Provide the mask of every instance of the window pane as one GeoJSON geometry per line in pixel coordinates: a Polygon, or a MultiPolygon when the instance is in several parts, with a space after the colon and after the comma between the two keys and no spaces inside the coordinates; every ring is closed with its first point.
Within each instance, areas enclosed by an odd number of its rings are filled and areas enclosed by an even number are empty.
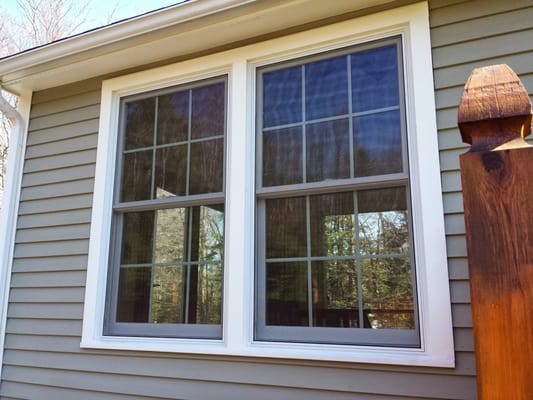
{"type": "Polygon", "coordinates": [[[156,150],[155,193],[155,198],[163,198],[173,196],[181,196],[186,194],[187,157],[187,145],[179,145],[156,150]]]}
{"type": "Polygon", "coordinates": [[[119,204],[114,205],[115,225],[119,237],[113,245],[120,246],[120,259],[112,268],[118,269],[111,275],[118,278],[118,291],[109,296],[117,302],[108,306],[108,311],[116,308],[117,319],[106,324],[105,331],[114,334],[203,338],[220,337],[220,326],[184,327],[179,324],[203,324],[220,325],[222,320],[223,257],[224,237],[224,209],[223,196],[225,143],[226,81],[203,82],[199,85],[177,88],[173,93],[157,94],[146,100],[125,102],[122,109],[123,133],[126,145],[120,165],[121,173],[119,203],[139,202],[135,204],[119,204]],[[136,206],[147,211],[128,212],[136,206]],[[139,322],[145,325],[122,324],[118,322],[139,322]],[[171,202],[162,200],[173,196],[179,197],[171,202]],[[166,328],[156,326],[161,324],[167,324],[166,328]],[[218,204],[210,204],[215,198],[218,204]]]}
{"type": "Polygon", "coordinates": [[[302,68],[297,66],[269,72],[263,74],[263,127],[265,128],[300,122],[302,121],[302,68]]]}
{"type": "Polygon", "coordinates": [[[351,56],[352,92],[352,106],[354,112],[358,112],[382,108],[399,105],[398,62],[396,45],[391,45],[356,53],[351,56]]]}
{"type": "Polygon", "coordinates": [[[313,124],[308,125],[306,129],[306,156],[307,182],[313,182],[331,179],[350,178],[350,159],[349,128],[348,119],[342,119],[340,120],[330,121],[313,124]]]}
{"type": "Polygon", "coordinates": [[[204,206],[200,207],[199,236],[199,243],[198,260],[205,261],[221,261],[223,257],[224,239],[223,241],[224,225],[224,205],[214,205],[212,206],[204,206]]]}
{"type": "Polygon", "coordinates": [[[190,267],[194,271],[191,275],[191,288],[190,309],[194,314],[194,322],[193,315],[189,314],[189,322],[201,324],[221,324],[222,302],[223,270],[221,264],[210,264],[190,267]]]}
{"type": "Polygon", "coordinates": [[[347,57],[343,56],[311,63],[305,65],[306,97],[306,120],[310,120],[341,115],[348,113],[348,86],[347,57]]]}
{"type": "Polygon", "coordinates": [[[154,141],[155,100],[155,98],[149,98],[147,99],[139,100],[126,103],[125,108],[125,150],[152,146],[154,141]]]}
{"type": "Polygon", "coordinates": [[[188,134],[189,108],[189,91],[184,91],[180,92],[159,96],[158,101],[157,144],[166,144],[179,142],[187,140],[188,134]]]}
{"type": "Polygon", "coordinates": [[[306,234],[306,214],[305,197],[299,197],[295,198],[275,199],[266,200],[266,258],[305,257],[307,253],[306,234]]]}
{"type": "Polygon", "coordinates": [[[148,322],[149,318],[150,291],[151,281],[151,267],[132,267],[130,268],[120,268],[120,273],[118,293],[117,314],[117,322],[148,322]]]}
{"type": "MultiPolygon", "coordinates": [[[[400,38],[377,42],[374,46],[354,47],[266,67],[259,71],[259,90],[257,136],[257,223],[258,229],[257,272],[257,309],[256,334],[259,339],[316,343],[393,345],[400,344],[393,332],[371,333],[370,329],[416,329],[414,268],[410,265],[412,257],[408,191],[409,179],[406,161],[406,130],[402,94],[400,38]],[[397,174],[393,183],[380,175],[397,174]]],[[[417,332],[402,332],[411,335],[417,332]]]]}
{"type": "Polygon", "coordinates": [[[125,213],[123,217],[123,236],[122,245],[121,264],[144,264],[152,262],[153,236],[154,232],[154,212],[149,211],[145,212],[139,212],[125,213]]]}
{"type": "Polygon", "coordinates": [[[355,162],[355,176],[367,176],[394,173],[398,173],[403,171],[402,151],[402,132],[400,114],[400,110],[362,116],[353,119],[354,148],[355,162]]]}
{"type": "Polygon", "coordinates": [[[152,301],[151,306],[152,318],[151,322],[156,323],[184,323],[184,309],[185,305],[184,298],[184,291],[185,287],[184,282],[184,267],[178,266],[168,266],[164,267],[155,267],[152,293],[152,301]]]}
{"type": "Polygon", "coordinates": [[[303,182],[302,160],[302,133],[301,128],[296,127],[263,132],[263,187],[301,183],[303,182]]]}
{"type": "Polygon", "coordinates": [[[335,260],[331,261],[320,261],[312,263],[313,302],[313,326],[342,327],[359,327],[359,322],[357,280],[357,272],[355,262],[351,260],[335,260]]]}
{"type": "Polygon", "coordinates": [[[369,310],[369,316],[372,328],[377,329],[415,329],[415,324],[412,281],[413,276],[408,258],[401,258],[378,259],[368,259],[362,260],[362,284],[364,307],[369,310]]]}
{"type": "Polygon", "coordinates": [[[358,220],[358,224],[360,251],[363,254],[391,254],[408,253],[409,249],[409,234],[408,215],[406,207],[406,197],[405,188],[394,188],[390,189],[358,191],[358,205],[359,209],[358,220]]]}
{"type": "Polygon", "coordinates": [[[186,261],[187,253],[187,248],[186,235],[187,229],[186,208],[169,209],[156,211],[156,225],[155,258],[155,263],[166,263],[186,261]]]}
{"type": "Polygon", "coordinates": [[[223,192],[224,150],[224,139],[216,139],[200,142],[192,143],[190,147],[190,183],[189,194],[198,194],[216,192],[223,192]]]}
{"type": "Polygon", "coordinates": [[[310,196],[311,246],[312,256],[336,256],[355,255],[355,249],[354,198],[352,192],[344,193],[310,196]]]}
{"type": "Polygon", "coordinates": [[[121,201],[125,202],[129,201],[146,200],[150,199],[152,172],[152,160],[153,154],[152,150],[148,150],[124,154],[124,159],[122,182],[121,201]]]}
{"type": "Polygon", "coordinates": [[[192,89],[192,139],[224,134],[225,104],[225,82],[218,83],[192,89]]]}
{"type": "Polygon", "coordinates": [[[308,299],[307,270],[306,263],[267,263],[266,268],[266,325],[280,325],[307,326],[309,322],[308,313],[308,299]]]}

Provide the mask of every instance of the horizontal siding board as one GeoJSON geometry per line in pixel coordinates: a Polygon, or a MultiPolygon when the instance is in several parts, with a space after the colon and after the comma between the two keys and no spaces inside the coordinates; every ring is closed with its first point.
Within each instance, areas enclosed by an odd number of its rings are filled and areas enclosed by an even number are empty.
{"type": "Polygon", "coordinates": [[[42,103],[36,103],[32,104],[31,115],[30,113],[31,119],[72,110],[79,108],[91,106],[95,105],[99,105],[101,97],[101,91],[97,89],[70,97],[49,101],[42,103]]]}
{"type": "Polygon", "coordinates": [[[23,188],[48,184],[58,183],[90,178],[94,178],[95,170],[95,164],[90,164],[88,165],[84,165],[41,172],[28,173],[24,175],[22,183],[23,188]]]}
{"type": "Polygon", "coordinates": [[[451,87],[444,88],[437,91],[435,96],[436,106],[437,110],[443,109],[445,108],[454,107],[458,105],[462,95],[464,88],[464,83],[463,85],[459,85],[451,87]]]}
{"type": "Polygon", "coordinates": [[[8,308],[8,318],[25,318],[48,319],[81,319],[83,312],[83,304],[76,304],[66,303],[62,304],[50,303],[29,304],[15,303],[11,303],[8,308]]]}
{"type": "Polygon", "coordinates": [[[24,171],[25,173],[38,172],[57,169],[90,164],[94,164],[96,161],[96,148],[92,149],[63,154],[59,154],[51,156],[25,160],[24,171]]]}
{"type": "MultiPolygon", "coordinates": [[[[489,58],[480,58],[476,57],[462,64],[455,65],[446,63],[444,66],[434,69],[434,81],[436,89],[447,88],[459,86],[464,86],[469,76],[474,68],[484,67],[488,65],[506,63],[519,75],[526,74],[531,72],[531,64],[530,60],[532,56],[533,52],[529,51],[530,52],[519,54],[494,55],[489,58]]],[[[450,50],[453,51],[452,45],[450,50]]]]}
{"type": "MultiPolygon", "coordinates": [[[[386,388],[391,387],[407,393],[404,397],[419,398],[463,399],[464,393],[472,389],[472,379],[461,377],[428,376],[415,385],[407,385],[404,374],[392,375],[387,381],[391,385],[376,385],[380,376],[374,376],[369,379],[358,379],[352,375],[348,383],[348,390],[344,391],[344,386],[339,387],[339,378],[334,375],[332,371],[319,379],[313,379],[314,374],[306,378],[304,384],[296,387],[299,383],[290,374],[278,375],[277,386],[242,383],[235,383],[227,378],[223,384],[205,380],[205,371],[189,379],[168,379],[155,376],[149,379],[139,379],[134,376],[109,373],[99,374],[83,371],[56,370],[49,377],[45,369],[22,367],[7,365],[4,372],[6,380],[29,380],[33,383],[47,383],[62,387],[75,387],[89,390],[95,386],[104,391],[121,392],[137,395],[150,395],[156,393],[164,397],[175,396],[177,386],[181,397],[198,399],[215,397],[219,399],[266,399],[279,398],[288,399],[295,398],[300,399],[349,398],[355,399],[354,394],[363,393],[369,395],[389,395],[386,388]],[[329,386],[333,386],[332,391],[314,387],[322,379],[329,386]],[[434,396],[434,388],[443,387],[444,395],[434,396]]],[[[238,376],[239,381],[245,381],[250,372],[243,368],[244,377],[238,376]]],[[[252,377],[256,380],[261,378],[257,373],[252,377]]],[[[273,371],[268,371],[268,375],[273,371]]]]}
{"type": "Polygon", "coordinates": [[[427,3],[429,3],[429,8],[433,13],[437,8],[447,7],[455,4],[462,3],[466,1],[471,1],[469,0],[431,0],[427,3]]]}
{"type": "Polygon", "coordinates": [[[38,186],[27,187],[22,189],[20,197],[22,201],[52,198],[59,198],[73,195],[88,194],[92,194],[94,190],[94,178],[85,179],[69,182],[64,182],[38,186]]]}
{"type": "Polygon", "coordinates": [[[75,271],[36,272],[26,272],[22,273],[18,272],[14,273],[12,277],[12,288],[35,288],[66,287],[81,287],[85,285],[86,278],[86,274],[84,270],[75,271]]]}
{"type": "Polygon", "coordinates": [[[97,140],[97,134],[90,134],[85,136],[75,137],[70,139],[66,139],[59,142],[53,142],[28,146],[26,152],[26,159],[31,159],[52,156],[67,153],[71,153],[96,148],[97,140]]]}
{"type": "MultiPolygon", "coordinates": [[[[530,7],[531,5],[531,0],[516,0],[504,2],[500,1],[474,0],[466,1],[443,8],[437,8],[430,13],[430,22],[432,29],[442,25],[451,24],[461,21],[475,20],[481,18],[491,15],[498,14],[513,10],[530,7]]],[[[430,0],[431,5],[434,0],[430,0]]]]}
{"type": "Polygon", "coordinates": [[[432,46],[435,48],[446,45],[470,41],[477,39],[499,35],[505,35],[511,30],[516,31],[520,31],[533,28],[533,8],[527,8],[519,10],[513,10],[503,13],[491,15],[473,20],[466,21],[462,21],[444,26],[432,28],[432,46]],[[505,19],[505,23],[501,22],[505,19]]]}
{"type": "Polygon", "coordinates": [[[25,319],[11,318],[7,320],[6,331],[9,334],[14,334],[58,336],[66,336],[81,337],[82,325],[81,320],[54,320],[42,319],[38,320],[34,319],[25,319]]]}
{"type": "MultiPolygon", "coordinates": [[[[383,371],[362,369],[346,367],[335,371],[331,368],[326,368],[322,366],[277,365],[273,372],[271,363],[226,360],[221,361],[187,358],[182,359],[177,355],[171,357],[135,356],[115,356],[98,353],[83,353],[69,354],[61,352],[50,352],[43,348],[39,351],[24,351],[12,349],[6,353],[7,362],[12,365],[44,367],[48,365],[54,365],[57,369],[82,371],[86,372],[97,371],[104,373],[120,373],[126,375],[167,378],[171,379],[204,380],[209,376],[210,381],[242,383],[258,385],[269,385],[273,381],[283,386],[304,387],[320,389],[318,379],[322,376],[327,377],[327,383],[322,387],[329,390],[350,391],[354,381],[371,381],[375,379],[391,379],[399,383],[410,378],[405,371],[383,371]],[[238,370],[242,365],[243,371],[238,370]]],[[[436,382],[449,378],[436,369],[426,371],[420,375],[436,382]]],[[[75,342],[75,338],[68,338],[69,342],[75,342]]]]}
{"type": "Polygon", "coordinates": [[[449,150],[458,150],[462,154],[466,153],[469,150],[470,146],[469,144],[463,142],[459,129],[456,127],[452,129],[440,130],[438,136],[439,143],[439,147],[442,152],[449,150]]]}
{"type": "Polygon", "coordinates": [[[474,344],[473,333],[472,329],[466,328],[456,328],[454,331],[454,343],[456,351],[470,352],[474,352],[474,344]]]}
{"type": "Polygon", "coordinates": [[[531,51],[530,43],[533,42],[533,30],[530,31],[516,32],[489,38],[481,39],[452,45],[453,50],[446,48],[449,46],[434,49],[433,54],[433,65],[437,68],[444,66],[471,62],[473,53],[478,60],[489,59],[495,57],[502,57],[510,54],[523,53],[531,51]]]}
{"type": "Polygon", "coordinates": [[[29,132],[27,146],[35,146],[53,143],[57,146],[63,143],[64,140],[68,140],[73,138],[87,136],[98,132],[98,119],[92,119],[90,120],[82,121],[69,124],[66,124],[31,132],[29,132]]]}
{"type": "Polygon", "coordinates": [[[18,258],[13,260],[13,272],[25,273],[26,272],[38,272],[42,273],[47,272],[55,272],[62,271],[60,272],[82,271],[86,271],[88,258],[86,254],[84,255],[70,255],[72,256],[62,255],[53,257],[51,256],[43,258],[18,258]]]}
{"type": "Polygon", "coordinates": [[[15,399],[58,400],[69,400],[73,399],[78,400],[161,400],[162,398],[158,397],[134,396],[115,393],[109,393],[98,391],[97,387],[90,391],[52,387],[45,385],[37,385],[29,383],[23,383],[8,381],[4,381],[0,390],[0,395],[2,400],[15,399]],[[19,395],[24,397],[17,398],[5,397],[5,395],[19,395]]]}
{"type": "MultiPolygon", "coordinates": [[[[80,352],[80,338],[76,337],[56,335],[57,336],[38,336],[30,334],[11,334],[6,336],[5,343],[5,349],[40,352],[67,353],[76,354],[80,352]]],[[[58,320],[77,320],[81,322],[81,318],[65,318],[57,317],[52,319],[43,317],[35,316],[30,319],[37,323],[42,321],[43,319],[58,320]]],[[[11,318],[20,318],[15,316],[11,318]]]]}
{"type": "Polygon", "coordinates": [[[437,123],[440,129],[453,129],[458,127],[457,123],[458,107],[451,107],[437,111],[437,123]]]}
{"type": "MultiPolygon", "coordinates": [[[[71,124],[79,124],[83,121],[94,120],[98,121],[100,105],[98,104],[94,104],[88,106],[79,108],[72,110],[68,110],[38,117],[34,117],[31,119],[29,127],[30,137],[34,140],[38,138],[43,138],[39,132],[33,132],[49,128],[53,128],[64,125],[71,124]]],[[[89,121],[93,124],[94,124],[94,121],[89,121]]],[[[59,140],[55,138],[51,140],[59,140]]],[[[31,144],[35,144],[33,141],[31,144]]]]}
{"type": "Polygon", "coordinates": [[[452,193],[445,193],[443,197],[443,205],[445,213],[463,213],[463,201],[461,192],[454,192],[452,193]]]}
{"type": "MultiPolygon", "coordinates": [[[[455,367],[460,370],[464,376],[471,376],[475,378],[476,375],[476,362],[475,357],[473,353],[469,352],[456,351],[455,356],[455,367]]],[[[465,392],[465,395],[474,399],[477,399],[475,386],[473,392],[465,392]]],[[[475,383],[475,379],[473,380],[475,383]]]]}
{"type": "Polygon", "coordinates": [[[450,289],[451,299],[452,303],[457,304],[470,304],[470,289],[468,281],[454,281],[450,283],[450,289]]]}
{"type": "Polygon", "coordinates": [[[102,80],[98,78],[94,78],[88,80],[80,81],[63,86],[57,87],[35,92],[32,96],[32,106],[42,103],[51,103],[60,100],[70,101],[71,103],[75,101],[75,99],[83,95],[101,88],[102,80]]]}
{"type": "Polygon", "coordinates": [[[461,179],[461,175],[459,171],[449,171],[441,173],[441,178],[442,188],[444,192],[449,192],[460,191],[462,190],[461,179]]]}
{"type": "Polygon", "coordinates": [[[87,208],[86,209],[48,213],[18,216],[17,225],[18,229],[36,228],[78,224],[90,223],[91,219],[91,209],[87,208]]]}
{"type": "Polygon", "coordinates": [[[472,328],[472,319],[471,306],[468,304],[452,304],[452,314],[453,326],[457,328],[472,328]]]}
{"type": "Polygon", "coordinates": [[[64,211],[86,209],[92,207],[92,194],[81,194],[83,195],[78,195],[61,198],[43,199],[28,201],[21,201],[19,208],[19,215],[39,214],[46,213],[52,213],[58,211],[64,211]]]}
{"type": "Polygon", "coordinates": [[[83,255],[88,254],[88,240],[69,240],[71,241],[53,242],[31,243],[21,243],[15,246],[14,258],[40,257],[70,255],[83,255]]]}
{"type": "MultiPolygon", "coordinates": [[[[461,97],[464,87],[465,82],[461,82],[455,86],[439,89],[436,93],[436,106],[437,110],[453,107],[457,107],[460,101],[461,97]]],[[[530,96],[533,94],[533,75],[530,70],[519,75],[520,79],[524,85],[530,96]]],[[[445,71],[445,69],[441,69],[436,75],[438,75],[445,71]]]]}
{"type": "Polygon", "coordinates": [[[446,242],[448,254],[449,257],[467,257],[466,243],[466,237],[462,235],[452,236],[451,235],[446,237],[446,242]]]}
{"type": "Polygon", "coordinates": [[[76,288],[63,287],[45,288],[41,287],[37,288],[12,288],[10,292],[9,301],[12,303],[60,303],[64,302],[71,303],[80,303],[84,301],[84,294],[85,290],[83,286],[76,288]]]}
{"type": "Polygon", "coordinates": [[[469,277],[468,267],[468,263],[466,258],[452,258],[454,259],[449,259],[448,263],[448,267],[450,279],[455,280],[468,279],[469,277]]]}
{"type": "Polygon", "coordinates": [[[18,243],[45,242],[48,241],[76,239],[88,239],[90,231],[90,224],[82,224],[78,225],[59,226],[44,228],[18,229],[15,240],[18,243]]]}
{"type": "Polygon", "coordinates": [[[454,149],[452,150],[448,150],[440,152],[440,157],[441,171],[458,171],[460,166],[459,159],[460,161],[460,156],[466,152],[462,149],[454,149]]]}
{"type": "Polygon", "coordinates": [[[445,216],[445,230],[447,234],[454,235],[464,235],[466,230],[464,218],[463,214],[449,214],[445,216]]]}

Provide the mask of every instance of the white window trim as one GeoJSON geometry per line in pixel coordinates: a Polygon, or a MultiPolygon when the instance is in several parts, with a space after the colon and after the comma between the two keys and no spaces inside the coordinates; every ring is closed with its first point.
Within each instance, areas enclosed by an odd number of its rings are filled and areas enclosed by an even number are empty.
{"type": "Polygon", "coordinates": [[[282,358],[426,366],[454,367],[454,352],[437,139],[428,9],[426,2],[407,6],[175,64],[103,81],[92,220],[81,347],[89,348],[282,358]],[[254,216],[255,194],[254,188],[255,112],[255,70],[258,66],[387,37],[402,34],[407,101],[407,116],[415,249],[420,324],[421,348],[413,349],[401,348],[299,343],[257,342],[253,339],[254,286],[254,216]],[[229,94],[226,174],[225,272],[222,340],[212,340],[124,337],[107,337],[102,335],[109,248],[118,124],[119,100],[123,96],[215,76],[227,73],[229,94]]]}

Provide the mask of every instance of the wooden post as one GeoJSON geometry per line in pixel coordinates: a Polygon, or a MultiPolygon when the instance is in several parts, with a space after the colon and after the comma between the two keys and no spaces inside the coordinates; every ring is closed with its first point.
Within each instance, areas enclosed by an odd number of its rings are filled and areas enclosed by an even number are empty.
{"type": "Polygon", "coordinates": [[[464,205],[477,371],[478,394],[480,400],[533,400],[533,148],[523,140],[531,131],[531,105],[527,92],[517,76],[506,64],[474,69],[466,84],[459,107],[458,122],[463,141],[471,144],[471,150],[460,157],[464,205]]]}

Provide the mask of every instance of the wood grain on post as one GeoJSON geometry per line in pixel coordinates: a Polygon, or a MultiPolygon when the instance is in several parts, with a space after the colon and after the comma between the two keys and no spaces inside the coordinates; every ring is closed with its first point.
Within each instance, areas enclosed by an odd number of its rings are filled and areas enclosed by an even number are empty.
{"type": "Polygon", "coordinates": [[[458,123],[463,140],[472,145],[470,151],[460,157],[469,267],[478,388],[478,395],[480,400],[533,400],[533,148],[523,140],[531,131],[531,105],[527,92],[517,76],[506,64],[474,69],[466,85],[459,106],[458,123]]]}

